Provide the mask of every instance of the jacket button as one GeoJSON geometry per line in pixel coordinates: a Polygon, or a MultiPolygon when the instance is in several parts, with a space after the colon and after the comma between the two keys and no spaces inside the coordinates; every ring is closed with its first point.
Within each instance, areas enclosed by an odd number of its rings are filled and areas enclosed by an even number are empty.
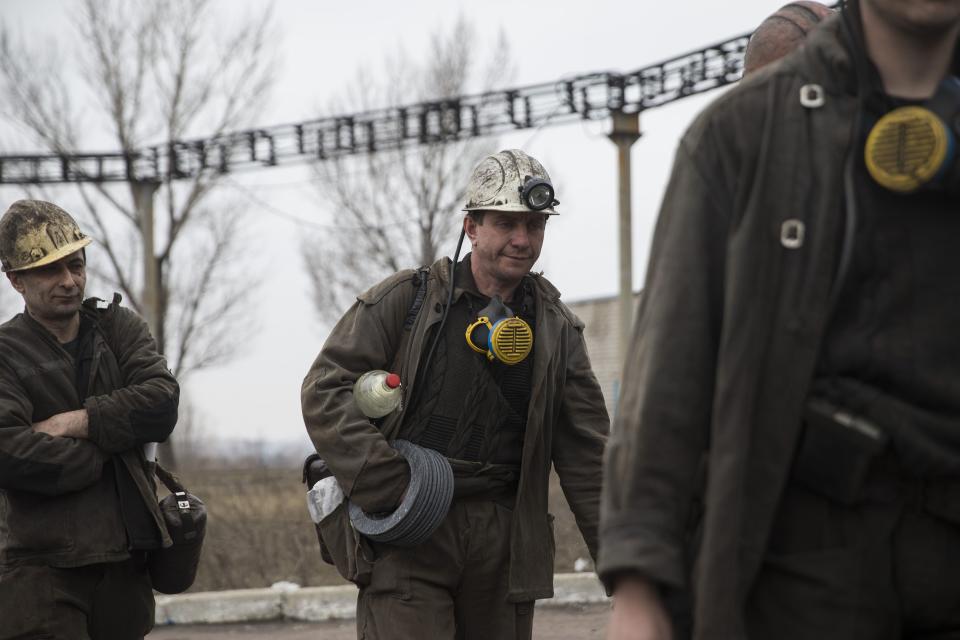
{"type": "Polygon", "coordinates": [[[802,106],[808,109],[816,109],[822,107],[825,103],[825,93],[821,85],[817,84],[805,84],[800,89],[800,102],[802,106]]]}
{"type": "Polygon", "coordinates": [[[442,311],[443,307],[443,305],[439,302],[438,301],[435,305],[435,310],[438,314],[439,313],[442,311]]]}

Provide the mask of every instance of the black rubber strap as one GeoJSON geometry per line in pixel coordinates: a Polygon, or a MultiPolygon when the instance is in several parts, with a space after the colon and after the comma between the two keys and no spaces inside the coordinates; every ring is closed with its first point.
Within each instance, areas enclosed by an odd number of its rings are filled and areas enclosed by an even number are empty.
{"type": "Polygon", "coordinates": [[[187,490],[182,484],[177,476],[163,468],[159,463],[155,463],[155,474],[167,488],[172,493],[182,492],[187,494],[187,490]]]}

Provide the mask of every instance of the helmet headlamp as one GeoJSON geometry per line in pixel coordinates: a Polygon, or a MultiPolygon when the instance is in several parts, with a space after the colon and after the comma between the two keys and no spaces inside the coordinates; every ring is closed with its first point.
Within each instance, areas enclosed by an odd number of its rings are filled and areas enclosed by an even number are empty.
{"type": "Polygon", "coordinates": [[[519,188],[521,195],[521,199],[524,204],[532,210],[537,211],[541,211],[550,207],[558,205],[559,201],[554,198],[555,192],[551,183],[543,178],[537,178],[526,176],[524,184],[519,188]]]}

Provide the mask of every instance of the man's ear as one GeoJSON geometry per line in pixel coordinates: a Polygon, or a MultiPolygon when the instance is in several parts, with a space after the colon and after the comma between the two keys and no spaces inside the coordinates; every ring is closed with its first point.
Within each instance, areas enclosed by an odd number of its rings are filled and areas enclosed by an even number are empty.
{"type": "Polygon", "coordinates": [[[477,233],[477,222],[470,216],[468,215],[464,217],[464,228],[467,236],[471,242],[476,238],[477,233]]]}
{"type": "Polygon", "coordinates": [[[25,289],[20,274],[16,272],[9,272],[5,274],[13,287],[18,293],[23,294],[25,289]]]}

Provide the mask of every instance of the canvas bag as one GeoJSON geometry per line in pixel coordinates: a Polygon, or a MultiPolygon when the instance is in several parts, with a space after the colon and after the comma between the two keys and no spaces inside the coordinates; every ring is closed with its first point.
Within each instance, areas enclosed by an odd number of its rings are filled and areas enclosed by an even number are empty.
{"type": "Polygon", "coordinates": [[[154,590],[166,594],[174,594],[183,592],[193,584],[198,569],[206,527],[207,517],[206,507],[202,500],[188,491],[176,477],[156,463],[155,474],[171,493],[159,501],[160,510],[173,543],[172,546],[151,551],[148,555],[148,567],[154,590]]]}

